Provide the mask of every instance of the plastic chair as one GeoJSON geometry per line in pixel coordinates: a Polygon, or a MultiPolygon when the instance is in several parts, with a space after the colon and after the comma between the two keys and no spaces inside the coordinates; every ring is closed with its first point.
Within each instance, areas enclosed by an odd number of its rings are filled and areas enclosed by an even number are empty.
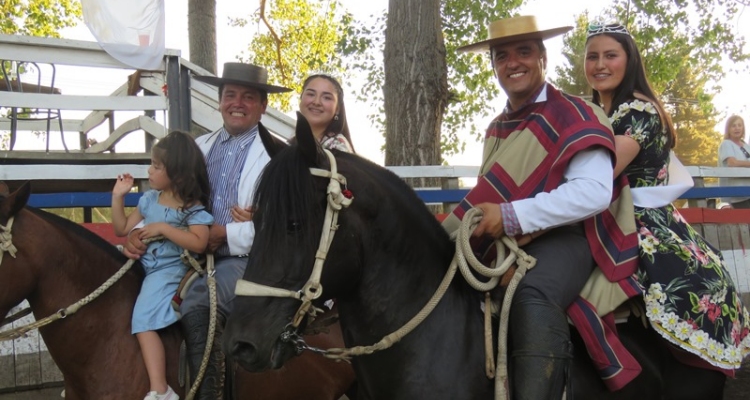
{"type": "MultiPolygon", "coordinates": [[[[56,69],[54,64],[30,62],[0,61],[0,69],[7,91],[19,93],[59,94],[60,90],[55,88],[56,69]],[[43,80],[45,72],[49,73],[49,81],[43,80]],[[27,78],[26,82],[21,78],[27,78]]],[[[57,119],[62,142],[65,152],[69,152],[65,140],[61,114],[59,109],[32,108],[21,108],[11,107],[11,134],[9,148],[13,151],[18,128],[18,121],[46,121],[46,153],[49,151],[51,121],[57,119]]]]}

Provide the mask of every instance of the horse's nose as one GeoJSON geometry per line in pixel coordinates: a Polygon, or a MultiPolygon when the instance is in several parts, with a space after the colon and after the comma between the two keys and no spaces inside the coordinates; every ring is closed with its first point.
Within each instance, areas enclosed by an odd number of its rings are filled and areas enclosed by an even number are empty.
{"type": "Polygon", "coordinates": [[[257,349],[252,343],[241,341],[236,341],[231,347],[230,355],[232,359],[238,363],[241,367],[250,372],[256,372],[264,370],[267,367],[260,361],[257,349]]]}

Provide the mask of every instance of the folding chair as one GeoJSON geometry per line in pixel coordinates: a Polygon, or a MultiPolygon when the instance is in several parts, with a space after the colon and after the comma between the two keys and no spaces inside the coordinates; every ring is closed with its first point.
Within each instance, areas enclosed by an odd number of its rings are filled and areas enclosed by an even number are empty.
{"type": "MultiPolygon", "coordinates": [[[[0,60],[0,68],[6,89],[11,92],[22,93],[32,93],[59,94],[59,90],[55,88],[56,69],[54,64],[43,63],[0,60]],[[49,74],[49,81],[42,79],[45,73],[49,74]],[[27,78],[26,82],[21,78],[27,78]]],[[[67,153],[68,150],[65,140],[60,110],[43,108],[23,108],[11,107],[11,126],[10,151],[14,147],[18,129],[18,121],[46,121],[46,153],[49,151],[51,121],[57,119],[63,146],[67,153]]]]}

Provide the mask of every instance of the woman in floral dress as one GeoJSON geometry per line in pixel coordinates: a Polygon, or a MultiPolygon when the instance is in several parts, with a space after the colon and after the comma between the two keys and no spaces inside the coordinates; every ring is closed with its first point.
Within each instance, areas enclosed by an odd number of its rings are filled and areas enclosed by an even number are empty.
{"type": "Polygon", "coordinates": [[[662,198],[669,179],[670,150],[675,145],[675,132],[670,118],[648,84],[640,54],[630,33],[622,25],[591,25],[588,32],[585,57],[586,78],[593,90],[593,101],[603,107],[610,119],[614,130],[617,156],[615,175],[625,172],[633,189],[636,223],[639,232],[640,250],[640,266],[637,277],[643,289],[648,319],[655,330],[670,343],[710,364],[676,354],[681,360],[719,370],[730,376],[740,367],[743,359],[750,351],[750,317],[718,252],[689,226],[671,203],[675,198],[666,198],[661,204],[638,204],[637,192],[659,193],[662,198]]]}

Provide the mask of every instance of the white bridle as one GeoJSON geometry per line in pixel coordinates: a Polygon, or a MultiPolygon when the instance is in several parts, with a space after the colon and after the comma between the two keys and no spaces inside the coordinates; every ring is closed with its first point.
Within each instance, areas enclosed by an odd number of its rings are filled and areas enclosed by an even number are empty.
{"type": "Polygon", "coordinates": [[[263,285],[241,279],[236,283],[235,294],[239,296],[294,298],[302,302],[292,321],[292,327],[297,329],[306,314],[310,314],[313,318],[319,311],[311,303],[322,295],[323,289],[320,281],[324,264],[335,233],[338,228],[337,222],[339,211],[351,204],[353,197],[346,197],[342,191],[342,185],[346,187],[346,178],[337,172],[337,163],[332,153],[324,148],[324,151],[330,161],[330,171],[316,168],[310,168],[310,173],[315,176],[329,178],[329,183],[327,189],[327,206],[319,246],[315,256],[315,260],[312,272],[304,286],[300,290],[295,291],[263,285]]]}
{"type": "Polygon", "coordinates": [[[12,240],[11,228],[13,223],[14,218],[11,215],[6,226],[0,225],[0,265],[2,262],[3,256],[5,252],[8,252],[11,257],[15,258],[16,256],[17,248],[13,245],[12,240]]]}

